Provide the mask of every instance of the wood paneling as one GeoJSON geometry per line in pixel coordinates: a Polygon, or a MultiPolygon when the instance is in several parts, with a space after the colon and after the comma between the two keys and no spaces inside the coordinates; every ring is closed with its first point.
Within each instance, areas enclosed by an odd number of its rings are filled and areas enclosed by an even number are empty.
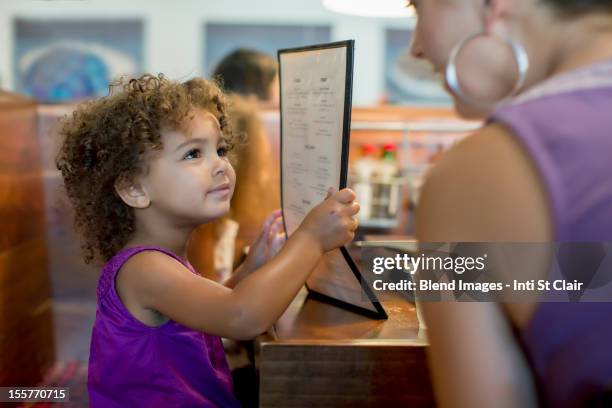
{"type": "Polygon", "coordinates": [[[41,167],[41,151],[38,141],[36,104],[22,97],[0,92],[0,227],[2,231],[0,238],[0,356],[0,386],[31,386],[37,384],[54,359],[54,347],[52,321],[51,296],[48,271],[44,195],[41,167]]]}

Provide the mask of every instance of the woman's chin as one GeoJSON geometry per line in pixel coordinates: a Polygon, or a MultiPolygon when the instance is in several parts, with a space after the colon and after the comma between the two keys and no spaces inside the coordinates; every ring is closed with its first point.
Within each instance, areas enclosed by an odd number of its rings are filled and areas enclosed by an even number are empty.
{"type": "Polygon", "coordinates": [[[489,113],[489,109],[474,106],[463,101],[459,98],[454,95],[453,96],[455,110],[460,117],[464,119],[471,120],[482,120],[486,118],[490,112],[489,113]]]}

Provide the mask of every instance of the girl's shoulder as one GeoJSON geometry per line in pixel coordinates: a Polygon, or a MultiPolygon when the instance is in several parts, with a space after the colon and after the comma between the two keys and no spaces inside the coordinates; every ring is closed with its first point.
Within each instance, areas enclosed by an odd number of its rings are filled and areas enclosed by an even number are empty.
{"type": "Polygon", "coordinates": [[[163,248],[155,247],[140,246],[122,249],[110,260],[101,277],[100,298],[114,303],[116,309],[120,309],[123,315],[136,323],[149,327],[158,327],[170,321],[166,316],[148,306],[146,294],[151,292],[150,287],[160,287],[164,285],[163,280],[164,274],[158,274],[154,271],[173,269],[189,273],[186,269],[192,270],[190,266],[173,253],[163,248]]]}
{"type": "Polygon", "coordinates": [[[181,265],[191,271],[195,273],[192,266],[188,263],[184,261],[170,250],[161,247],[153,246],[133,246],[123,248],[112,257],[102,268],[97,292],[99,299],[102,299],[114,285],[120,271],[133,270],[145,270],[160,264],[164,265],[168,263],[175,266],[181,265]]]}

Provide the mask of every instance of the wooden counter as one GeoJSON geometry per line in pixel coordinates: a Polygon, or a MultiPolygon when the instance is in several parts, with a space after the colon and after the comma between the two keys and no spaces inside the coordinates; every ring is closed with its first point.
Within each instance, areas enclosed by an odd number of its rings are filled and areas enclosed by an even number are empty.
{"type": "Polygon", "coordinates": [[[297,297],[266,338],[261,339],[258,365],[260,366],[260,404],[261,408],[276,407],[434,407],[434,402],[425,353],[426,341],[423,332],[419,332],[415,308],[412,304],[400,299],[382,302],[389,316],[388,320],[374,320],[307,297],[305,289],[297,297]]]}

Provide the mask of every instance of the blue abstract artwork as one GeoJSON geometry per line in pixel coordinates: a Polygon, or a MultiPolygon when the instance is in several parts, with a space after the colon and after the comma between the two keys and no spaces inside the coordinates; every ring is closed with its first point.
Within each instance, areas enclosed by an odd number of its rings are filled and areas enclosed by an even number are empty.
{"type": "Polygon", "coordinates": [[[60,103],[69,102],[106,95],[113,80],[124,75],[133,76],[143,71],[143,31],[142,22],[135,20],[77,20],[49,20],[15,19],[14,24],[14,71],[17,91],[45,103],[60,103]]]}

